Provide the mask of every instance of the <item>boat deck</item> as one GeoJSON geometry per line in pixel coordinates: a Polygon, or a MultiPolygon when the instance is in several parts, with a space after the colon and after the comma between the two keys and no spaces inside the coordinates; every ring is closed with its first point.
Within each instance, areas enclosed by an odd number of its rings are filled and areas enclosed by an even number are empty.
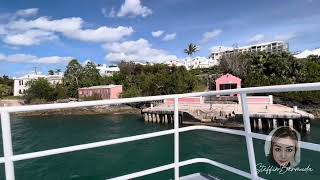
{"type": "Polygon", "coordinates": [[[221,180],[217,178],[209,175],[206,175],[201,173],[197,173],[195,174],[188,175],[186,176],[180,177],[180,180],[221,180]]]}

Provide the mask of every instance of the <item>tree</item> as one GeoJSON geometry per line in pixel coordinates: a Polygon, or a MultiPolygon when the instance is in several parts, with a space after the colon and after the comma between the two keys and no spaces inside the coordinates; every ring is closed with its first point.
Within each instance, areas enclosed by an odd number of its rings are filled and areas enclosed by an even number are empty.
{"type": "Polygon", "coordinates": [[[57,74],[61,73],[61,69],[56,69],[55,73],[57,74]]]}
{"type": "Polygon", "coordinates": [[[307,58],[308,61],[311,61],[316,63],[320,63],[320,56],[318,55],[309,55],[307,58]]]}
{"type": "Polygon", "coordinates": [[[56,100],[56,98],[54,94],[54,89],[47,79],[41,78],[40,78],[36,80],[28,81],[26,85],[29,86],[29,89],[27,89],[24,95],[24,99],[25,99],[27,103],[29,103],[33,101],[38,99],[39,100],[51,101],[56,100]]]}
{"type": "Polygon", "coordinates": [[[143,66],[129,62],[123,62],[119,65],[120,69],[120,72],[112,77],[112,81],[118,84],[123,84],[124,92],[122,93],[122,97],[150,96],[157,95],[162,95],[180,93],[184,93],[191,92],[197,88],[198,83],[200,80],[190,72],[183,67],[175,67],[177,66],[169,67],[168,65],[162,64],[147,65],[143,66]]]}
{"type": "MultiPolygon", "coordinates": [[[[184,52],[189,56],[189,60],[187,60],[187,63],[188,65],[189,63],[188,61],[191,61],[192,60],[192,56],[195,52],[199,51],[199,50],[198,46],[194,45],[196,44],[190,43],[186,49],[184,49],[184,52]]],[[[191,70],[193,68],[192,66],[191,70]]],[[[189,64],[188,66],[189,69],[189,64]]]]}
{"type": "Polygon", "coordinates": [[[68,64],[65,71],[63,81],[64,84],[67,88],[67,95],[70,97],[78,97],[78,89],[80,86],[81,77],[83,68],[76,59],[72,59],[68,64]]]}
{"type": "Polygon", "coordinates": [[[220,59],[219,65],[223,73],[229,73],[242,78],[245,78],[248,68],[248,59],[249,59],[247,55],[239,54],[233,54],[235,55],[227,56],[222,56],[221,61],[220,59]]]}
{"type": "Polygon", "coordinates": [[[60,84],[56,84],[53,94],[55,95],[53,96],[57,98],[55,99],[63,99],[67,98],[67,89],[64,85],[60,84]]]}
{"type": "Polygon", "coordinates": [[[102,78],[99,72],[94,63],[90,62],[88,62],[82,70],[81,75],[81,80],[80,78],[81,83],[80,86],[83,87],[88,87],[93,86],[100,85],[102,81],[102,78]]]}
{"type": "Polygon", "coordinates": [[[54,71],[53,70],[49,70],[48,73],[50,75],[54,75],[54,71]]]}
{"type": "Polygon", "coordinates": [[[0,84],[4,85],[2,87],[4,91],[1,91],[8,96],[13,95],[13,92],[14,80],[9,78],[8,76],[4,75],[1,77],[0,78],[0,84]],[[8,88],[10,90],[7,94],[7,92],[8,88]],[[5,91],[6,93],[4,93],[5,91]],[[7,86],[9,87],[6,87],[7,86]],[[4,90],[5,89],[7,90],[4,90]]]}
{"type": "Polygon", "coordinates": [[[0,84],[0,98],[1,98],[5,96],[9,96],[11,94],[12,88],[9,86],[5,84],[0,84]]]}
{"type": "Polygon", "coordinates": [[[199,51],[199,47],[192,43],[191,42],[185,50],[184,48],[184,51],[189,57],[193,57],[192,56],[195,52],[199,51]]]}

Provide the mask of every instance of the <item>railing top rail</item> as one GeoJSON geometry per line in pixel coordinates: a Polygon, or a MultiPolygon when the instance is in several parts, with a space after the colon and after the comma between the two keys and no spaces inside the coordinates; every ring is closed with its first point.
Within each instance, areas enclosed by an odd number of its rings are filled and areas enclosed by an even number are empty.
{"type": "Polygon", "coordinates": [[[160,100],[176,98],[192,97],[199,96],[219,95],[238,94],[245,93],[249,94],[256,93],[288,92],[297,91],[309,91],[320,90],[320,83],[307,83],[303,84],[298,84],[282,85],[270,86],[256,87],[244,88],[228,90],[217,91],[201,92],[181,94],[166,95],[158,96],[138,97],[132,98],[114,99],[108,100],[88,101],[82,102],[62,103],[48,104],[36,105],[20,106],[4,107],[0,108],[0,111],[13,112],[19,112],[34,111],[54,109],[72,108],[83,107],[96,106],[103,105],[120,104],[127,103],[142,102],[160,100]]]}

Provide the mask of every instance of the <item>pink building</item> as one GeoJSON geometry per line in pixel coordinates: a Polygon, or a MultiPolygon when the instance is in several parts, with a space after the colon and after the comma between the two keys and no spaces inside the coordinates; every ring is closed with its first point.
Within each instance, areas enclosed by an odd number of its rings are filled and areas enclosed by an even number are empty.
{"type": "Polygon", "coordinates": [[[225,74],[227,75],[224,75],[215,80],[216,84],[216,89],[217,91],[221,90],[234,89],[241,88],[241,79],[237,77],[230,74],[225,74]]]}
{"type": "Polygon", "coordinates": [[[80,99],[86,97],[94,96],[95,95],[99,96],[103,99],[118,99],[123,90],[122,89],[122,85],[104,85],[102,86],[96,86],[80,88],[78,89],[79,97],[80,99]]]}

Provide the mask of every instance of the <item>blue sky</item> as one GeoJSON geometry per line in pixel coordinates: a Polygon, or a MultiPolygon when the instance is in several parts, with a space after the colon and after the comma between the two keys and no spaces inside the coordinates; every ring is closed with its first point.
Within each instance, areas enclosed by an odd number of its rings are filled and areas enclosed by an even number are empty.
{"type": "Polygon", "coordinates": [[[320,47],[320,0],[270,0],[266,1],[248,0],[237,1],[233,0],[218,1],[214,0],[83,0],[57,0],[53,1],[41,0],[0,0],[0,73],[12,76],[18,76],[32,71],[34,67],[46,74],[49,69],[59,68],[63,70],[70,58],[75,58],[82,62],[88,59],[101,64],[109,64],[116,63],[123,59],[158,62],[168,59],[180,59],[185,57],[183,50],[188,43],[192,42],[198,45],[202,49],[195,55],[208,56],[212,48],[219,46],[245,45],[275,40],[282,40],[289,41],[291,52],[320,47]]]}

